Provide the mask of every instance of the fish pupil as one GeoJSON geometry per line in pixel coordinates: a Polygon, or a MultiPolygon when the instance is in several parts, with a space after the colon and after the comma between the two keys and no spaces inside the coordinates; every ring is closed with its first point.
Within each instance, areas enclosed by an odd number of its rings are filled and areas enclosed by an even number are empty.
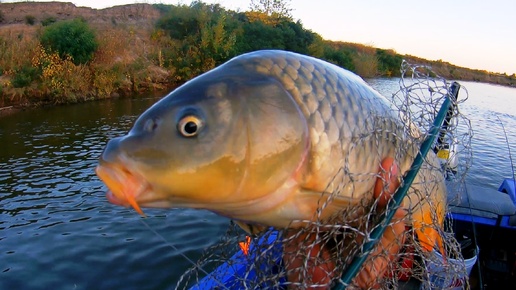
{"type": "Polygon", "coordinates": [[[191,135],[196,133],[198,128],[196,123],[192,121],[190,121],[186,123],[184,127],[184,131],[188,134],[191,135]]]}
{"type": "Polygon", "coordinates": [[[182,118],[179,122],[177,126],[179,133],[185,137],[193,137],[197,135],[203,123],[198,117],[193,115],[189,115],[182,118]]]}

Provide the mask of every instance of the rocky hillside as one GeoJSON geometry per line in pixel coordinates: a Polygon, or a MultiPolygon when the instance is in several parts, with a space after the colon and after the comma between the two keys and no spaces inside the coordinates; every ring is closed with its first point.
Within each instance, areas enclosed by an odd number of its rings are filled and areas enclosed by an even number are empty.
{"type": "Polygon", "coordinates": [[[3,19],[0,23],[0,25],[15,24],[25,23],[28,16],[33,18],[36,24],[51,17],[57,20],[63,20],[72,19],[80,17],[86,20],[90,23],[104,23],[113,22],[136,23],[147,23],[160,18],[160,12],[149,4],[134,4],[118,6],[102,9],[95,9],[87,7],[78,7],[71,3],[59,2],[21,2],[17,3],[4,3],[0,4],[0,15],[3,15],[3,19]]]}

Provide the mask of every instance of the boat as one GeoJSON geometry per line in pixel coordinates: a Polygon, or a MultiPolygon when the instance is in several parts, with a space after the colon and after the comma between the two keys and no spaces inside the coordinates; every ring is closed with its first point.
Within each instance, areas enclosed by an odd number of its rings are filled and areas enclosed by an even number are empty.
{"type": "Polygon", "coordinates": [[[466,240],[471,240],[479,249],[478,260],[470,275],[470,283],[471,289],[514,289],[516,285],[516,183],[514,178],[505,178],[497,189],[481,186],[466,184],[464,190],[449,190],[460,194],[458,195],[449,194],[448,199],[453,231],[457,237],[466,240]]]}

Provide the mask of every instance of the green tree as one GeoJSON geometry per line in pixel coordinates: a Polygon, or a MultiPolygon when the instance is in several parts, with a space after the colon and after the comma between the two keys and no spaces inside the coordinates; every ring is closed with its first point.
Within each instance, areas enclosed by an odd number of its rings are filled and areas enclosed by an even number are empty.
{"type": "Polygon", "coordinates": [[[305,29],[299,21],[295,22],[285,19],[281,19],[277,22],[273,24],[266,20],[265,21],[254,19],[247,12],[241,20],[241,29],[235,45],[235,50],[238,54],[261,49],[281,49],[306,54],[310,54],[312,49],[316,52],[316,46],[312,47],[312,44],[317,41],[317,34],[305,29]]]}
{"type": "Polygon", "coordinates": [[[167,14],[158,21],[157,28],[166,32],[169,36],[171,40],[170,51],[164,51],[163,53],[167,59],[163,61],[170,64],[175,71],[177,81],[186,80],[212,68],[226,60],[234,54],[234,46],[236,39],[235,24],[232,16],[219,5],[215,4],[211,5],[196,1],[188,5],[173,6],[167,14]]]}
{"type": "Polygon", "coordinates": [[[326,44],[324,47],[323,59],[334,64],[352,71],[355,71],[355,66],[353,62],[352,54],[350,50],[342,49],[338,49],[326,44]]]}
{"type": "Polygon", "coordinates": [[[308,30],[304,29],[300,21],[295,22],[291,21],[283,20],[277,27],[281,32],[282,36],[282,40],[284,44],[285,49],[287,50],[304,54],[309,54],[309,48],[311,44],[315,41],[315,34],[308,30]]]}
{"type": "Polygon", "coordinates": [[[65,21],[54,23],[46,27],[41,36],[40,39],[41,44],[47,49],[57,52],[62,59],[64,59],[68,56],[71,56],[74,64],[82,64],[86,63],[92,59],[94,53],[98,47],[98,43],[95,37],[95,33],[88,25],[85,21],[78,19],[67,21],[65,21]]]}
{"type": "Polygon", "coordinates": [[[242,32],[238,35],[236,45],[237,54],[263,49],[285,49],[285,47],[282,38],[281,31],[270,25],[268,25],[261,21],[253,21],[251,22],[244,22],[242,25],[242,32]]]}
{"type": "Polygon", "coordinates": [[[310,55],[317,58],[323,58],[326,45],[325,44],[323,39],[319,34],[315,33],[314,32],[314,37],[312,42],[308,47],[308,51],[309,55],[310,55]]]}
{"type": "Polygon", "coordinates": [[[376,56],[378,60],[378,68],[381,74],[388,76],[400,76],[400,69],[402,61],[402,57],[392,50],[376,49],[376,56]]]}
{"type": "Polygon", "coordinates": [[[289,6],[290,1],[286,0],[251,0],[250,6],[250,10],[253,11],[262,13],[270,17],[279,18],[284,18],[292,20],[292,16],[291,14],[292,10],[289,6]]]}

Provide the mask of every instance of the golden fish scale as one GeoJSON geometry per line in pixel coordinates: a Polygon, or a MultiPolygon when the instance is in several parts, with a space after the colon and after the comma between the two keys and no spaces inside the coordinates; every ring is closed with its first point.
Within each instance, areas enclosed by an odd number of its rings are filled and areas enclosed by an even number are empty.
{"type": "MultiPolygon", "coordinates": [[[[324,191],[334,178],[337,183],[346,183],[348,188],[339,192],[340,195],[360,197],[371,188],[380,161],[388,155],[399,157],[406,155],[401,151],[400,140],[403,131],[400,124],[380,95],[369,89],[363,81],[352,74],[312,58],[299,58],[292,54],[273,52],[263,52],[260,57],[242,58],[242,63],[248,69],[273,77],[281,82],[297,103],[307,120],[309,129],[311,147],[310,158],[310,171],[314,178],[318,180],[315,190],[324,191]]],[[[410,164],[403,157],[404,168],[410,164]]]]}

